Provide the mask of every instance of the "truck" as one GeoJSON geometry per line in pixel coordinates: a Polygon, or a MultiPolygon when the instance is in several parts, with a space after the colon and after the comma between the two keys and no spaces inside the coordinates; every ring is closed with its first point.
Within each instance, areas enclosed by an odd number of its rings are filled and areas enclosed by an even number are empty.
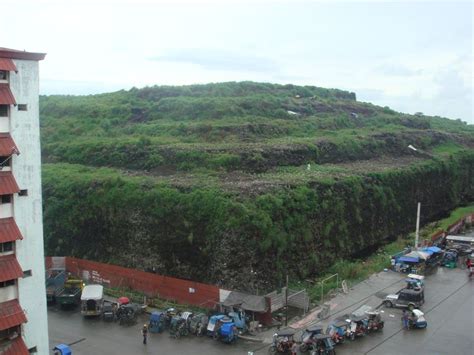
{"type": "Polygon", "coordinates": [[[82,290],[84,286],[83,280],[71,277],[68,277],[64,284],[64,287],[60,288],[57,292],[55,297],[58,304],[62,307],[71,306],[77,306],[80,302],[82,290]]]}
{"type": "Polygon", "coordinates": [[[59,289],[63,288],[66,280],[66,271],[63,269],[56,269],[55,268],[46,270],[46,276],[45,280],[46,288],[46,293],[47,303],[51,303],[55,302],[56,298],[56,294],[59,289]]]}

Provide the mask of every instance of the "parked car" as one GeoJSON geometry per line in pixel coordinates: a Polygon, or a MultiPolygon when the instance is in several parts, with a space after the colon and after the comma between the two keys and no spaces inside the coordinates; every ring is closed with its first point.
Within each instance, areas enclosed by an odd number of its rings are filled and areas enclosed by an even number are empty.
{"type": "Polygon", "coordinates": [[[423,290],[403,289],[394,294],[390,294],[385,297],[383,304],[387,307],[395,307],[408,308],[410,311],[416,308],[421,307],[424,303],[424,294],[423,290]]]}

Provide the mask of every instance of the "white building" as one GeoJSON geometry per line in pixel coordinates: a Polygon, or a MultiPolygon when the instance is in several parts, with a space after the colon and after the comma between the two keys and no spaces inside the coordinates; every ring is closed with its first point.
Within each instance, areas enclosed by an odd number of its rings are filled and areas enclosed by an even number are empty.
{"type": "Polygon", "coordinates": [[[35,353],[49,355],[48,332],[45,289],[45,275],[43,241],[40,147],[39,116],[39,61],[44,59],[45,54],[12,50],[0,47],[0,354],[12,354],[19,355],[35,353]]]}

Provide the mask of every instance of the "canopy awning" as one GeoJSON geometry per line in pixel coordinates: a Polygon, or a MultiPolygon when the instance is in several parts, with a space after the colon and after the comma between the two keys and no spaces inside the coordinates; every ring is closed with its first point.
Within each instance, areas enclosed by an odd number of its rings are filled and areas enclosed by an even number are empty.
{"type": "Polygon", "coordinates": [[[12,59],[8,58],[0,58],[0,70],[9,71],[13,71],[17,72],[17,69],[12,59]]]}
{"type": "Polygon", "coordinates": [[[14,97],[12,93],[8,84],[0,84],[0,104],[3,105],[16,105],[16,102],[14,97]]]}
{"type": "Polygon", "coordinates": [[[23,276],[23,272],[14,254],[9,255],[0,256],[0,282],[17,279],[23,276]]]}
{"type": "Polygon", "coordinates": [[[0,156],[10,156],[13,154],[19,154],[19,151],[17,147],[10,134],[8,133],[0,133],[0,156]]]}
{"type": "Polygon", "coordinates": [[[398,260],[401,262],[413,263],[417,263],[421,260],[417,257],[413,257],[403,256],[404,257],[400,257],[398,260]]]}
{"type": "Polygon", "coordinates": [[[20,190],[11,172],[10,171],[2,172],[0,170],[0,195],[8,195],[19,192],[20,190]]]}
{"type": "Polygon", "coordinates": [[[20,306],[18,300],[12,300],[6,302],[0,303],[0,331],[16,326],[20,325],[27,322],[26,316],[20,306]]]}
{"type": "Polygon", "coordinates": [[[267,308],[266,302],[264,297],[260,296],[251,295],[243,293],[236,291],[232,291],[222,303],[225,306],[238,306],[244,310],[258,312],[266,312],[268,307],[267,308]]]}
{"type": "Polygon", "coordinates": [[[10,242],[23,239],[23,238],[19,229],[14,219],[15,218],[9,217],[11,218],[1,218],[0,221],[0,243],[10,242]]]}
{"type": "Polygon", "coordinates": [[[409,257],[417,257],[421,259],[425,260],[429,259],[430,255],[429,253],[417,250],[416,251],[412,251],[404,256],[409,257]]]}
{"type": "Polygon", "coordinates": [[[434,246],[429,246],[431,247],[423,248],[423,251],[430,252],[431,254],[435,253],[439,253],[443,250],[441,248],[434,246]]]}
{"type": "Polygon", "coordinates": [[[29,355],[30,353],[28,349],[21,336],[17,336],[16,338],[9,342],[1,346],[0,347],[0,354],[5,355],[29,355]]]}

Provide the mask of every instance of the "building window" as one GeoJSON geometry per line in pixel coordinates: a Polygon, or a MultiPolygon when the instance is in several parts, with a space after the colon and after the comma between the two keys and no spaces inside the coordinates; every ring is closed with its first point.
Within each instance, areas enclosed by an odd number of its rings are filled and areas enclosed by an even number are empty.
{"type": "Polygon", "coordinates": [[[28,104],[18,104],[18,111],[26,111],[28,110],[27,105],[28,104]]]}
{"type": "Polygon", "coordinates": [[[11,203],[12,197],[12,195],[1,195],[0,202],[2,204],[4,204],[11,203]]]}
{"type": "Polygon", "coordinates": [[[15,280],[9,280],[1,282],[0,283],[0,288],[7,287],[15,285],[15,280]]]}
{"type": "Polygon", "coordinates": [[[11,166],[10,161],[11,161],[10,157],[6,156],[0,156],[0,171],[2,167],[9,167],[11,166]]]}
{"type": "Polygon", "coordinates": [[[4,70],[0,70],[0,82],[2,81],[7,82],[8,80],[8,76],[9,72],[4,70]]]}
{"type": "Polygon", "coordinates": [[[32,276],[32,270],[25,270],[23,273],[23,278],[29,277],[32,276]]]}
{"type": "Polygon", "coordinates": [[[13,251],[13,242],[7,242],[3,243],[0,243],[0,253],[8,252],[13,251]]]}
{"type": "Polygon", "coordinates": [[[23,189],[19,191],[19,196],[28,196],[28,191],[27,189],[23,189]]]}
{"type": "Polygon", "coordinates": [[[21,330],[20,326],[16,326],[2,330],[0,330],[0,340],[11,340],[17,337],[21,334],[21,330]]]}
{"type": "Polygon", "coordinates": [[[9,115],[9,105],[0,105],[0,117],[8,117],[9,115]]]}
{"type": "Polygon", "coordinates": [[[28,349],[28,350],[30,354],[35,353],[39,352],[38,351],[36,346],[33,347],[28,349]]]}

